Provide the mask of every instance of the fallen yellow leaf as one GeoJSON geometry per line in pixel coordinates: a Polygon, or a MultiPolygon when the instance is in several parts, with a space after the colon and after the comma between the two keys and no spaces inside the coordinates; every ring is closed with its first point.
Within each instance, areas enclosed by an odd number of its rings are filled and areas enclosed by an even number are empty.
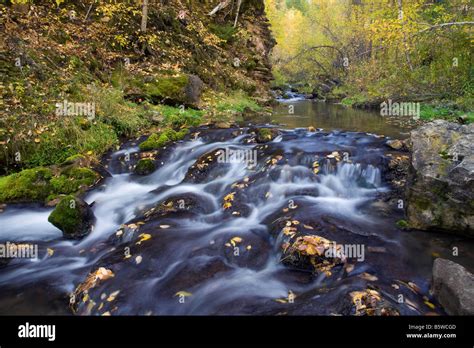
{"type": "Polygon", "coordinates": [[[184,291],[180,291],[178,292],[173,296],[187,297],[192,296],[192,293],[184,291]]]}
{"type": "Polygon", "coordinates": [[[151,236],[152,235],[143,233],[139,235],[140,239],[136,244],[139,245],[143,242],[147,240],[151,239],[151,236]]]}
{"type": "Polygon", "coordinates": [[[115,300],[116,296],[120,293],[120,290],[118,290],[110,294],[108,298],[107,299],[108,302],[110,302],[114,300],[115,300]]]}

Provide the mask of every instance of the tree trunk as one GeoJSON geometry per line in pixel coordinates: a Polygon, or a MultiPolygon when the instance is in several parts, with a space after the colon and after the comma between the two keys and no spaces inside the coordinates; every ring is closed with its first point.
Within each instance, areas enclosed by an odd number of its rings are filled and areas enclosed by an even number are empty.
{"type": "Polygon", "coordinates": [[[403,35],[403,42],[405,49],[405,55],[407,62],[408,65],[411,71],[413,70],[413,66],[412,65],[410,56],[408,48],[407,40],[406,39],[406,35],[404,31],[404,25],[405,21],[403,17],[403,13],[402,0],[398,0],[398,4],[399,14],[401,17],[401,23],[403,35]]]}
{"type": "Polygon", "coordinates": [[[147,27],[148,9],[148,0],[143,0],[142,9],[141,27],[141,31],[144,32],[146,32],[147,27]]]}
{"type": "Polygon", "coordinates": [[[242,4],[242,0],[238,0],[236,12],[236,15],[234,23],[234,28],[238,27],[237,26],[240,10],[241,4],[242,4]]]}

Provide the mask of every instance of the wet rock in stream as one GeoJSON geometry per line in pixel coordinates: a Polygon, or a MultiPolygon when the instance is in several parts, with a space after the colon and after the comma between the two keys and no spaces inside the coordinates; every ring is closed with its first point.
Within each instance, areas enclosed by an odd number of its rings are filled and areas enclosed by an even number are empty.
{"type": "Polygon", "coordinates": [[[437,119],[411,132],[412,158],[408,182],[407,193],[408,206],[407,211],[408,221],[411,227],[426,230],[443,230],[447,232],[474,238],[474,124],[462,125],[437,119]]]}
{"type": "Polygon", "coordinates": [[[65,238],[74,239],[79,239],[89,234],[93,230],[95,219],[94,213],[88,204],[80,198],[70,195],[64,197],[49,216],[48,221],[62,231],[65,238]]]}
{"type": "Polygon", "coordinates": [[[461,265],[449,260],[438,258],[434,261],[433,272],[433,278],[432,291],[446,310],[451,315],[474,315],[474,275],[461,265]]]}

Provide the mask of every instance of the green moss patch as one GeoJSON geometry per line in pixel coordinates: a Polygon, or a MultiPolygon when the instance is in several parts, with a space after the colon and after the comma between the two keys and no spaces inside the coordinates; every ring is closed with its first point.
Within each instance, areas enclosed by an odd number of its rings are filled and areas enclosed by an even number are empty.
{"type": "Polygon", "coordinates": [[[397,227],[401,229],[408,229],[409,227],[409,225],[407,221],[405,220],[400,220],[396,222],[397,227]]]}
{"type": "Polygon", "coordinates": [[[258,130],[258,137],[263,141],[268,141],[272,140],[272,133],[270,129],[266,128],[262,128],[258,130]]]}
{"type": "Polygon", "coordinates": [[[160,133],[155,133],[149,136],[149,138],[140,144],[139,147],[141,151],[149,151],[158,149],[173,141],[182,140],[186,135],[190,131],[187,129],[183,129],[179,131],[176,131],[172,129],[168,129],[160,133]]]}
{"type": "Polygon", "coordinates": [[[237,29],[233,27],[234,26],[229,24],[225,25],[222,25],[214,23],[211,23],[209,26],[210,32],[214,34],[224,41],[229,43],[233,41],[234,36],[237,32],[237,29]]]}
{"type": "Polygon", "coordinates": [[[134,170],[135,174],[142,175],[147,175],[153,172],[155,169],[156,168],[154,162],[150,159],[142,159],[140,160],[139,160],[134,170]]]}
{"type": "Polygon", "coordinates": [[[50,181],[53,175],[52,171],[48,168],[40,167],[39,168],[29,169],[4,177],[0,178],[0,201],[4,202],[29,201],[43,200],[49,195],[52,190],[52,187],[50,181]]]}
{"type": "Polygon", "coordinates": [[[87,168],[83,168],[73,167],[63,172],[59,177],[55,177],[51,179],[51,184],[55,193],[72,193],[77,191],[83,186],[92,186],[98,177],[97,173],[92,170],[87,168]]]}
{"type": "Polygon", "coordinates": [[[48,218],[48,221],[61,230],[67,235],[72,235],[78,230],[78,226],[83,226],[83,216],[81,212],[81,202],[79,202],[77,198],[72,195],[68,195],[61,200],[53,211],[48,218]]]}
{"type": "Polygon", "coordinates": [[[83,186],[91,186],[98,179],[99,175],[91,169],[75,167],[71,167],[66,169],[60,173],[55,175],[50,168],[40,167],[24,170],[23,171],[0,178],[0,202],[20,202],[43,201],[61,194],[68,194],[76,192],[83,186]]]}
{"type": "Polygon", "coordinates": [[[127,96],[134,96],[142,98],[154,103],[160,103],[166,101],[170,101],[178,104],[185,103],[186,99],[185,89],[189,81],[189,77],[184,74],[165,74],[159,73],[147,76],[133,76],[119,71],[113,75],[113,83],[115,87],[122,88],[127,96]]]}

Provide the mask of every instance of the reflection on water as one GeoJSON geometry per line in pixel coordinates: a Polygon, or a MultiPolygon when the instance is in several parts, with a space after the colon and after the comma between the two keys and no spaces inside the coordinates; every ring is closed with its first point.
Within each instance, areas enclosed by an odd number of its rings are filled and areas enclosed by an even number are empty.
{"type": "Polygon", "coordinates": [[[349,131],[360,131],[383,135],[395,138],[407,138],[411,127],[403,124],[411,121],[408,119],[404,120],[396,119],[392,117],[383,117],[376,111],[372,111],[349,108],[338,104],[332,104],[310,100],[297,100],[289,102],[287,101],[281,103],[274,108],[273,120],[287,128],[309,127],[322,128],[326,130],[330,130],[337,129],[349,131]],[[294,112],[290,114],[292,107],[294,112]]]}

